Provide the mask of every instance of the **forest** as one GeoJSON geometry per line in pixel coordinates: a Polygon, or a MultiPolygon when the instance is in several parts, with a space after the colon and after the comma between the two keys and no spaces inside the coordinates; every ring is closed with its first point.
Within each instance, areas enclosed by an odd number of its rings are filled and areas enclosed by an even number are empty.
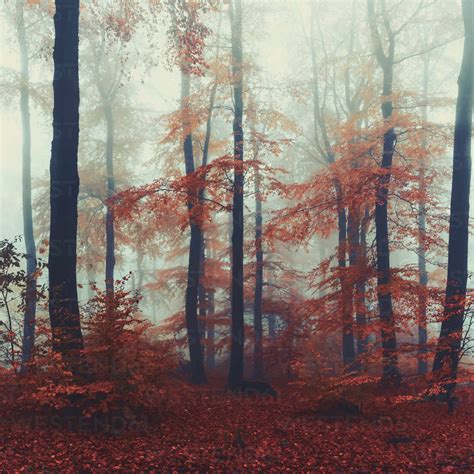
{"type": "Polygon", "coordinates": [[[97,473],[102,472],[434,472],[469,473],[474,471],[474,287],[470,203],[474,81],[474,0],[4,0],[1,4],[0,133],[0,471],[7,472],[97,473]]]}

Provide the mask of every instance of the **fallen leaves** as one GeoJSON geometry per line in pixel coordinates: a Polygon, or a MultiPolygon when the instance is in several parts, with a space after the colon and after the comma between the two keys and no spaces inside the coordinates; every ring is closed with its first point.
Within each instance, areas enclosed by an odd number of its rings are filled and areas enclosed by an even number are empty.
{"type": "Polygon", "coordinates": [[[64,472],[116,472],[156,469],[162,471],[180,470],[205,471],[221,470],[230,471],[300,472],[304,470],[328,472],[472,472],[474,460],[472,425],[474,421],[472,400],[467,400],[457,413],[448,416],[446,407],[427,402],[421,403],[406,402],[384,407],[380,415],[384,421],[363,416],[352,420],[321,421],[307,416],[308,410],[294,393],[286,393],[280,400],[250,399],[213,392],[209,389],[190,390],[176,395],[161,424],[144,426],[141,431],[120,433],[115,435],[86,432],[70,432],[63,430],[41,430],[10,423],[0,424],[0,466],[16,471],[35,470],[52,470],[64,472]]]}

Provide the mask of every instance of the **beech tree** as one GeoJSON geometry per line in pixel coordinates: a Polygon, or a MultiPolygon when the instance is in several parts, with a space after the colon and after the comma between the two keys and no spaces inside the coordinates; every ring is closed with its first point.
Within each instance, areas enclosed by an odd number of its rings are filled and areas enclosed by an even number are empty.
{"type": "Polygon", "coordinates": [[[385,52],[375,13],[374,0],[367,0],[369,25],[374,49],[377,61],[383,73],[382,102],[382,114],[388,128],[384,133],[382,157],[380,165],[382,172],[380,176],[376,192],[375,218],[378,282],[378,301],[381,324],[381,341],[383,353],[383,375],[382,380],[386,383],[393,383],[398,384],[400,380],[397,349],[395,323],[393,314],[392,295],[389,287],[391,278],[388,218],[388,187],[391,177],[391,170],[396,142],[395,128],[390,123],[392,118],[393,106],[392,96],[393,90],[393,77],[395,46],[395,34],[391,27],[384,3],[382,5],[383,24],[388,41],[385,52]]]}
{"type": "Polygon", "coordinates": [[[447,281],[443,316],[437,349],[433,365],[433,371],[436,377],[446,382],[444,387],[450,400],[456,384],[456,379],[462,344],[463,328],[466,306],[466,292],[468,273],[468,248],[471,171],[471,152],[474,72],[474,3],[469,0],[462,0],[462,11],[465,35],[461,69],[458,79],[458,96],[456,105],[450,210],[448,260],[447,281]]]}
{"type": "Polygon", "coordinates": [[[243,58],[242,35],[242,0],[235,0],[229,4],[231,28],[232,72],[232,80],[234,107],[233,132],[234,144],[234,173],[232,219],[232,253],[231,264],[232,268],[231,297],[231,341],[230,364],[228,382],[230,388],[236,387],[242,382],[244,366],[244,298],[243,252],[244,238],[244,170],[243,166],[244,154],[243,111],[243,58]]]}
{"type": "Polygon", "coordinates": [[[29,87],[29,71],[28,42],[26,34],[23,0],[16,0],[16,14],[18,41],[20,48],[20,63],[21,69],[20,78],[21,82],[20,91],[20,106],[22,121],[23,146],[22,151],[22,187],[23,209],[23,230],[27,262],[26,269],[27,281],[23,335],[22,362],[21,371],[27,370],[27,365],[31,358],[34,346],[35,334],[36,306],[36,245],[34,236],[31,187],[31,129],[29,87]]]}
{"type": "Polygon", "coordinates": [[[48,268],[49,272],[49,313],[53,336],[53,351],[60,353],[73,370],[77,368],[77,351],[83,349],[83,340],[80,322],[77,289],[76,265],[77,229],[77,200],[79,189],[79,181],[77,157],[79,134],[79,85],[78,64],[79,24],[79,0],[57,0],[54,19],[55,37],[53,57],[54,63],[54,74],[53,87],[54,91],[53,132],[50,172],[50,197],[51,215],[48,268]]]}
{"type": "MultiPolygon", "coordinates": [[[[172,32],[176,38],[178,59],[177,60],[181,75],[181,99],[182,143],[186,176],[192,176],[195,172],[195,163],[189,97],[191,93],[191,74],[199,73],[199,67],[193,60],[193,54],[200,54],[199,43],[189,41],[195,35],[207,36],[207,30],[199,22],[197,9],[182,3],[178,9],[178,2],[171,2],[170,7],[172,22],[172,32]]],[[[195,187],[190,184],[186,202],[188,207],[190,234],[188,270],[185,302],[185,314],[193,383],[198,384],[206,383],[206,377],[204,369],[204,357],[201,340],[202,334],[198,318],[200,277],[202,272],[203,235],[195,207],[198,202],[198,197],[203,198],[203,191],[199,190],[197,195],[195,187]]],[[[206,162],[209,145],[211,116],[209,112],[208,125],[207,147],[204,151],[206,162]]]]}

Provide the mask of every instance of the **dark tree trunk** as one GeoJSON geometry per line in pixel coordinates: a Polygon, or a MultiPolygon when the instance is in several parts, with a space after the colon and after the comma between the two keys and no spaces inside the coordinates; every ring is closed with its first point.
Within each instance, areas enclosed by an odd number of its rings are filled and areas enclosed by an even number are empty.
{"type": "MultiPolygon", "coordinates": [[[[364,270],[363,272],[356,281],[356,320],[358,333],[357,340],[357,355],[360,356],[367,351],[368,339],[366,332],[367,321],[366,310],[366,302],[365,298],[366,288],[366,274],[364,270]]],[[[366,207],[364,216],[360,224],[360,233],[359,260],[358,265],[365,269],[367,258],[367,227],[369,219],[369,213],[366,207]]]]}
{"type": "MultiPolygon", "coordinates": [[[[263,287],[263,249],[262,245],[263,225],[261,183],[261,177],[258,165],[255,168],[254,190],[255,198],[255,281],[253,308],[254,322],[253,320],[254,332],[253,371],[253,377],[256,379],[263,379],[264,375],[263,356],[263,330],[262,309],[263,287]]],[[[253,160],[257,160],[259,156],[259,145],[255,131],[255,122],[253,118],[249,121],[250,129],[253,160]]],[[[249,96],[249,108],[255,111],[255,108],[252,96],[249,96]]],[[[266,127],[266,123],[262,132],[265,133],[266,127]]]]}
{"type": "Polygon", "coordinates": [[[106,251],[105,274],[106,293],[109,301],[112,301],[114,293],[114,278],[115,256],[115,242],[114,219],[114,213],[113,208],[109,201],[115,193],[114,158],[113,159],[114,136],[114,121],[113,112],[110,104],[106,102],[104,105],[104,111],[107,129],[106,136],[106,150],[107,198],[105,223],[106,231],[106,251]]]}
{"type": "MultiPolygon", "coordinates": [[[[202,282],[202,279],[205,273],[206,259],[206,248],[204,232],[201,228],[201,242],[200,257],[201,263],[199,285],[199,322],[201,338],[205,340],[206,334],[206,311],[207,313],[211,292],[213,297],[213,290],[207,291],[202,282]]],[[[202,167],[206,167],[208,163],[209,153],[209,148],[212,131],[212,118],[218,82],[216,81],[213,86],[210,94],[208,111],[206,123],[206,129],[204,142],[202,160],[202,167]]],[[[206,359],[206,363],[209,368],[209,362],[214,368],[214,325],[211,331],[207,332],[212,336],[212,342],[208,341],[208,343],[212,344],[212,348],[207,347],[207,352],[212,351],[212,355],[206,359]]],[[[200,204],[203,205],[205,194],[205,186],[201,185],[199,192],[199,196],[200,204]]],[[[220,17],[217,35],[219,36],[220,28],[220,17]]],[[[216,48],[219,52],[219,41],[216,48]]],[[[204,173],[203,179],[206,178],[204,173]]]]}
{"type": "MultiPolygon", "coordinates": [[[[348,213],[349,264],[356,277],[351,276],[350,287],[350,296],[352,299],[351,314],[355,306],[357,330],[357,355],[359,356],[365,352],[366,340],[362,334],[365,330],[365,303],[364,299],[365,287],[365,273],[362,269],[362,263],[365,263],[365,232],[365,227],[362,223],[361,214],[361,206],[355,201],[349,204],[348,213]]],[[[346,103],[347,109],[351,119],[356,119],[357,129],[361,129],[361,120],[355,117],[360,114],[362,102],[362,89],[364,88],[365,78],[360,82],[357,89],[353,92],[351,90],[351,69],[347,67],[344,74],[344,86],[346,103]]],[[[356,15],[356,2],[353,0],[352,5],[350,39],[348,47],[348,54],[350,58],[353,54],[354,50],[356,15]]],[[[359,158],[353,156],[351,168],[355,170],[360,167],[359,158]]],[[[353,367],[358,370],[362,370],[362,361],[360,356],[353,367]]],[[[355,144],[358,139],[355,137],[350,141],[355,144]]]]}
{"type": "MultiPolygon", "coordinates": [[[[195,384],[202,384],[207,383],[204,367],[201,339],[198,317],[198,297],[202,236],[201,228],[193,215],[193,209],[194,205],[193,198],[194,190],[191,188],[187,203],[189,213],[190,231],[190,240],[187,283],[185,301],[185,314],[189,348],[189,352],[192,370],[191,381],[195,384]]],[[[189,114],[190,76],[185,72],[181,72],[181,105],[183,125],[183,147],[186,175],[193,174],[195,170],[192,137],[189,114]]]]}
{"type": "Polygon", "coordinates": [[[463,0],[462,5],[465,32],[464,49],[461,69],[458,81],[458,93],[454,137],[452,185],[449,234],[448,269],[444,315],[433,367],[433,371],[438,379],[450,379],[450,383],[446,383],[445,387],[450,397],[454,390],[461,350],[468,268],[469,202],[471,174],[471,150],[473,99],[474,65],[474,3],[470,0],[463,0]]]}
{"type": "MultiPolygon", "coordinates": [[[[207,307],[207,294],[205,286],[203,284],[203,277],[205,273],[206,255],[205,240],[202,232],[201,242],[200,255],[200,273],[199,277],[198,300],[199,327],[200,337],[201,341],[205,340],[206,336],[206,327],[207,323],[206,319],[207,307]]],[[[203,358],[205,355],[205,349],[203,344],[203,358]]]]}
{"type": "Polygon", "coordinates": [[[256,260],[255,280],[254,303],[254,331],[255,335],[253,361],[253,375],[255,379],[262,379],[264,375],[263,362],[263,333],[262,310],[263,282],[263,259],[262,236],[263,223],[262,210],[262,201],[260,191],[260,175],[258,169],[256,169],[255,184],[255,205],[256,209],[255,216],[255,238],[256,260]]]}
{"type": "Polygon", "coordinates": [[[73,371],[77,373],[79,357],[78,351],[83,349],[83,339],[81,329],[78,303],[76,271],[77,223],[77,200],[79,188],[79,179],[77,163],[77,157],[79,133],[79,97],[78,52],[79,0],[57,0],[54,18],[55,32],[55,40],[53,56],[54,62],[54,87],[53,134],[50,170],[50,198],[51,212],[49,266],[49,311],[52,330],[52,341],[53,351],[61,354],[73,371]]]}
{"type": "MultiPolygon", "coordinates": [[[[384,133],[383,142],[383,154],[380,167],[383,173],[378,180],[376,192],[375,218],[376,236],[376,262],[378,274],[378,284],[377,293],[381,326],[382,364],[382,383],[398,385],[401,380],[398,364],[395,322],[393,313],[392,296],[390,287],[391,277],[388,219],[388,188],[391,178],[391,171],[396,139],[395,129],[391,127],[384,133]]],[[[368,0],[368,8],[369,24],[377,60],[383,72],[382,113],[384,120],[390,124],[392,117],[393,105],[391,97],[393,90],[393,76],[395,37],[389,26],[389,21],[384,12],[384,23],[387,33],[389,42],[387,56],[384,52],[376,22],[373,0],[368,0]]]]}
{"type": "MultiPolygon", "coordinates": [[[[215,315],[215,292],[213,288],[212,288],[207,291],[208,299],[207,322],[206,326],[207,332],[206,364],[208,369],[212,369],[215,368],[215,324],[213,319],[215,315]]],[[[213,252],[210,258],[214,258],[213,252]]]]}
{"type": "MultiPolygon", "coordinates": [[[[349,252],[349,264],[352,270],[359,274],[361,261],[360,228],[360,219],[358,213],[354,208],[350,208],[348,214],[348,230],[349,252]]],[[[356,318],[359,310],[360,298],[361,296],[358,291],[358,285],[360,278],[358,274],[356,279],[351,281],[349,284],[355,288],[355,302],[356,318]]],[[[360,370],[361,368],[360,359],[354,365],[355,369],[360,370]]],[[[357,349],[359,349],[359,338],[357,338],[357,349]]],[[[359,330],[360,330],[358,323],[357,325],[359,330]]]]}
{"type": "Polygon", "coordinates": [[[232,272],[231,299],[231,349],[228,385],[231,389],[242,384],[244,364],[244,298],[243,275],[243,249],[244,227],[243,217],[244,211],[243,207],[244,199],[243,191],[244,185],[243,160],[244,149],[243,140],[243,88],[242,65],[243,56],[242,47],[242,0],[236,0],[230,5],[232,46],[232,65],[234,108],[233,133],[234,137],[234,175],[232,221],[232,272]]]}
{"type": "Polygon", "coordinates": [[[206,327],[207,331],[207,337],[206,364],[208,369],[215,369],[215,325],[213,319],[215,315],[215,300],[214,291],[212,288],[208,293],[208,319],[206,327]]]}
{"type": "MultiPolygon", "coordinates": [[[[419,183],[422,196],[418,203],[418,257],[419,283],[421,287],[418,300],[419,306],[418,339],[418,375],[424,375],[428,372],[427,355],[427,294],[428,274],[426,268],[426,252],[424,243],[426,232],[426,204],[424,196],[426,192],[425,171],[425,158],[422,157],[419,168],[419,183]]],[[[422,115],[424,126],[427,124],[427,108],[429,77],[429,61],[427,57],[423,61],[423,108],[422,115]]],[[[426,150],[428,145],[425,134],[422,141],[422,149],[426,150]]]]}
{"type": "MultiPolygon", "coordinates": [[[[338,217],[338,265],[340,273],[341,293],[342,324],[343,336],[342,344],[343,362],[345,369],[350,371],[354,368],[355,354],[353,327],[353,322],[352,305],[353,307],[352,289],[346,275],[344,274],[346,267],[347,225],[346,211],[344,207],[339,204],[338,217]]],[[[341,196],[340,190],[337,194],[341,196]]],[[[339,202],[342,197],[338,197],[339,202]]],[[[339,189],[338,185],[335,189],[339,189]]]]}
{"type": "Polygon", "coordinates": [[[28,49],[24,19],[24,1],[17,0],[16,14],[18,25],[18,38],[20,49],[20,56],[21,70],[20,105],[22,124],[22,135],[23,139],[22,150],[22,186],[23,224],[25,244],[27,285],[26,289],[21,369],[22,373],[27,370],[27,365],[32,356],[35,339],[36,309],[36,280],[35,276],[36,266],[36,249],[33,226],[31,187],[31,131],[29,101],[29,68],[28,49]]]}

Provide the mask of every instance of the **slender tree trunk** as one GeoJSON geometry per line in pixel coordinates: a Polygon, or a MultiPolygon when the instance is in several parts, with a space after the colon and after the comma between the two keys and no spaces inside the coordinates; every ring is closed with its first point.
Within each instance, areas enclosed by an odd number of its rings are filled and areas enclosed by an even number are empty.
{"type": "Polygon", "coordinates": [[[474,3],[470,0],[462,0],[462,8],[465,32],[464,49],[461,69],[458,81],[458,92],[454,136],[453,163],[449,235],[447,286],[443,320],[433,367],[433,371],[438,379],[448,380],[445,386],[449,398],[455,388],[461,348],[468,271],[469,200],[471,176],[471,152],[474,72],[474,3]]]}
{"type": "MultiPolygon", "coordinates": [[[[192,213],[194,205],[192,196],[189,196],[187,204],[188,206],[190,226],[190,241],[187,286],[186,290],[185,313],[192,373],[191,381],[195,384],[203,384],[207,382],[204,369],[203,354],[198,317],[198,297],[202,235],[201,229],[192,213]]],[[[183,121],[183,148],[186,174],[189,175],[195,172],[192,138],[189,113],[190,77],[186,72],[182,71],[181,76],[181,106],[183,121]]],[[[190,194],[192,195],[194,191],[191,189],[190,194]]]]}
{"type": "Polygon", "coordinates": [[[263,360],[263,333],[262,310],[263,284],[263,259],[262,236],[263,229],[262,202],[260,190],[260,177],[259,170],[256,168],[255,185],[255,238],[256,260],[255,280],[254,303],[254,331],[255,335],[253,361],[253,376],[257,379],[262,379],[264,375],[263,360]]]}
{"type": "Polygon", "coordinates": [[[234,176],[232,222],[233,226],[232,233],[232,277],[231,300],[231,348],[228,387],[237,387],[243,381],[244,359],[244,299],[243,272],[244,206],[244,184],[243,161],[244,156],[243,115],[243,82],[242,63],[243,59],[242,42],[242,0],[235,0],[230,4],[232,47],[232,65],[234,108],[233,133],[234,137],[234,176]]]}
{"type": "MultiPolygon", "coordinates": [[[[376,192],[375,220],[376,236],[376,260],[378,275],[378,283],[377,292],[381,327],[382,361],[382,384],[400,384],[401,378],[398,366],[398,360],[395,323],[393,314],[392,295],[390,287],[391,277],[388,219],[388,188],[391,178],[391,171],[396,140],[395,128],[391,127],[384,133],[383,142],[383,155],[380,167],[383,173],[378,180],[376,192]]],[[[395,38],[390,28],[386,31],[389,39],[388,53],[385,55],[377,27],[373,0],[368,0],[368,6],[369,22],[377,60],[383,72],[382,111],[383,118],[387,123],[391,122],[393,107],[392,99],[393,87],[393,73],[395,42],[395,38]]],[[[384,15],[384,24],[389,27],[389,19],[384,15]]]]}
{"type": "MultiPolygon", "coordinates": [[[[213,288],[212,288],[207,291],[208,299],[208,318],[206,327],[207,331],[207,341],[206,360],[206,364],[208,369],[215,369],[215,324],[213,319],[215,316],[215,292],[213,288]]],[[[213,254],[211,254],[211,258],[215,258],[213,254]]]]}
{"type": "Polygon", "coordinates": [[[53,56],[54,62],[54,74],[53,87],[54,91],[53,134],[50,170],[50,201],[51,209],[49,267],[49,312],[52,330],[52,341],[53,351],[61,354],[73,372],[77,373],[79,358],[77,351],[83,349],[83,340],[80,323],[77,289],[76,264],[77,230],[77,200],[79,188],[79,179],[77,163],[77,157],[79,133],[79,97],[78,52],[79,0],[57,0],[54,18],[55,32],[55,40],[53,56]]]}
{"type": "Polygon", "coordinates": [[[36,280],[35,276],[36,266],[36,249],[33,226],[31,187],[31,131],[29,101],[29,68],[28,49],[24,19],[24,4],[23,0],[16,0],[16,10],[18,25],[18,38],[20,49],[21,74],[20,103],[23,142],[22,147],[22,185],[23,223],[26,257],[26,271],[27,281],[23,333],[23,342],[21,368],[21,372],[25,372],[32,356],[35,339],[36,309],[36,280]]]}
{"type": "MultiPolygon", "coordinates": [[[[358,335],[357,338],[357,355],[360,356],[367,351],[368,339],[366,332],[367,321],[366,310],[366,301],[365,297],[366,289],[366,274],[364,270],[363,272],[356,281],[356,319],[358,335]]],[[[369,211],[366,207],[364,216],[360,224],[360,233],[359,258],[358,265],[364,269],[366,268],[367,256],[367,226],[369,218],[369,211]]]]}
{"type": "MultiPolygon", "coordinates": [[[[253,320],[254,332],[253,371],[253,379],[263,379],[264,375],[263,356],[263,327],[262,308],[263,286],[263,249],[262,245],[263,225],[262,206],[261,183],[261,177],[259,167],[255,166],[254,190],[255,200],[255,283],[253,307],[254,321],[253,320]]],[[[253,117],[249,119],[253,160],[257,160],[259,155],[259,146],[255,132],[255,121],[253,117]]],[[[252,110],[255,110],[253,98],[250,94],[248,107],[252,110]]],[[[266,129],[266,123],[262,132],[265,133],[266,129]]]]}
{"type": "Polygon", "coordinates": [[[338,217],[338,265],[340,273],[341,293],[342,327],[343,338],[342,343],[343,363],[346,370],[352,370],[355,359],[355,353],[353,329],[352,298],[352,289],[345,274],[346,266],[347,229],[347,220],[345,208],[339,204],[338,217]]]}
{"type": "MultiPolygon", "coordinates": [[[[390,382],[399,383],[400,374],[398,368],[398,361],[395,326],[393,314],[392,296],[390,288],[391,276],[388,222],[388,187],[391,176],[391,169],[396,136],[394,129],[390,128],[384,135],[383,146],[383,155],[381,167],[384,171],[379,180],[376,196],[375,223],[376,231],[376,241],[378,280],[378,288],[377,292],[380,316],[382,327],[381,331],[383,359],[383,382],[390,382]]],[[[392,105],[390,100],[383,104],[384,118],[390,120],[392,112],[392,105]]],[[[388,96],[392,91],[388,92],[388,85],[391,81],[391,77],[384,80],[384,95],[388,96]]]]}
{"type": "MultiPolygon", "coordinates": [[[[428,281],[428,274],[426,268],[426,252],[424,243],[426,232],[426,204],[424,196],[426,192],[425,171],[425,157],[420,161],[419,172],[419,183],[422,196],[418,203],[418,257],[419,283],[421,287],[418,300],[419,306],[418,339],[418,374],[423,375],[428,372],[427,355],[427,298],[426,294],[428,281]]],[[[423,104],[422,115],[424,126],[427,124],[427,108],[429,77],[429,58],[423,60],[423,104]]],[[[428,144],[426,138],[426,134],[424,134],[422,142],[422,149],[426,150],[428,144]]]]}
{"type": "MultiPolygon", "coordinates": [[[[208,302],[207,300],[210,294],[201,282],[205,272],[206,260],[206,251],[204,231],[201,228],[201,244],[200,255],[201,263],[198,295],[199,300],[200,333],[203,340],[206,336],[206,312],[208,308],[208,302]]],[[[206,123],[206,130],[203,148],[202,163],[202,167],[206,167],[208,163],[209,153],[209,149],[212,131],[212,118],[218,83],[216,81],[211,89],[209,101],[208,111],[206,123]]],[[[199,190],[199,199],[202,206],[205,194],[205,187],[201,186],[199,190]]],[[[209,359],[214,360],[214,354],[205,360],[209,368],[209,359]]],[[[219,24],[217,34],[219,39],[221,21],[219,16],[219,24]]],[[[218,40],[216,57],[218,55],[219,47],[219,40],[218,40]]],[[[211,333],[214,338],[214,329],[213,327],[211,333]]],[[[207,346],[207,351],[212,350],[207,346]]],[[[213,340],[211,344],[215,344],[213,340]]],[[[205,174],[202,178],[205,179],[205,174]]],[[[214,352],[214,345],[212,351],[214,352]]]]}
{"type": "MultiPolygon", "coordinates": [[[[271,342],[273,342],[276,340],[277,332],[277,315],[271,313],[267,315],[268,327],[268,336],[271,342]]],[[[274,275],[271,266],[267,266],[266,277],[266,283],[268,286],[268,296],[269,300],[273,301],[274,297],[273,277],[274,275]]],[[[268,254],[267,257],[268,260],[268,254]]]]}
{"type": "MultiPolygon", "coordinates": [[[[113,301],[114,289],[115,246],[114,213],[113,208],[107,200],[105,221],[106,233],[106,251],[105,274],[106,293],[109,301],[113,301]]],[[[107,184],[107,199],[109,200],[115,193],[114,156],[113,158],[114,136],[115,130],[113,112],[110,104],[106,102],[104,108],[107,129],[106,136],[106,162],[107,184]]]]}
{"type": "MultiPolygon", "coordinates": [[[[353,272],[360,272],[360,221],[359,216],[355,209],[352,206],[348,211],[348,230],[349,252],[349,264],[353,272]]],[[[359,274],[355,280],[352,279],[348,284],[355,288],[355,304],[356,314],[357,316],[358,305],[360,296],[357,290],[358,290],[357,283],[360,278],[359,274]]],[[[360,370],[361,366],[358,360],[354,367],[360,370]]]]}
{"type": "MultiPolygon", "coordinates": [[[[199,278],[198,299],[199,328],[200,336],[201,340],[205,340],[206,336],[206,327],[207,323],[206,319],[207,307],[207,294],[205,286],[203,284],[203,278],[205,273],[206,259],[206,255],[205,240],[202,234],[200,253],[200,274],[199,278]]],[[[205,348],[203,344],[202,348],[203,352],[203,358],[205,355],[205,348]]]]}

